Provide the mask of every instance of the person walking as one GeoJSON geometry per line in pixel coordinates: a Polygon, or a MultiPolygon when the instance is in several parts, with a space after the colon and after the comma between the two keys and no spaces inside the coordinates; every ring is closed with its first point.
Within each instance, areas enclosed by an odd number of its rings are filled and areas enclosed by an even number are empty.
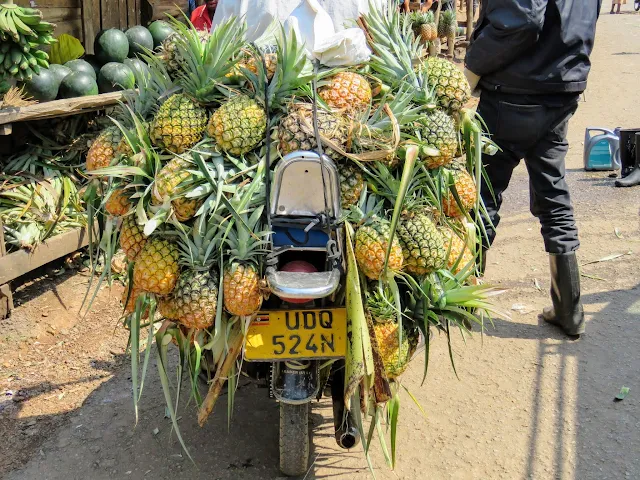
{"type": "Polygon", "coordinates": [[[580,276],[576,254],[579,247],[579,239],[568,187],[565,178],[565,158],[568,148],[567,136],[568,122],[577,109],[580,95],[586,87],[596,27],[602,0],[483,0],[477,25],[465,58],[465,73],[473,91],[478,87],[481,93],[478,111],[486,123],[493,140],[502,149],[495,155],[482,158],[490,186],[483,180],[481,193],[489,218],[482,218],[487,232],[480,268],[484,269],[487,251],[495,239],[503,197],[516,167],[523,158],[529,174],[530,210],[539,219],[544,244],[550,263],[552,307],[543,309],[544,320],[561,328],[567,335],[576,336],[584,333],[584,314],[580,296],[580,276]]]}

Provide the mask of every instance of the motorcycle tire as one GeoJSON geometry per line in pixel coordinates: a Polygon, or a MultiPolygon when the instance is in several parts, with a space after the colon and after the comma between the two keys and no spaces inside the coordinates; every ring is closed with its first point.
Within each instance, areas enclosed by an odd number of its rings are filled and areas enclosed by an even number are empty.
{"type": "Polygon", "coordinates": [[[309,431],[309,404],[293,405],[280,402],[280,411],[279,447],[280,455],[280,471],[287,476],[298,476],[303,475],[307,472],[309,461],[310,438],[309,431]]]}

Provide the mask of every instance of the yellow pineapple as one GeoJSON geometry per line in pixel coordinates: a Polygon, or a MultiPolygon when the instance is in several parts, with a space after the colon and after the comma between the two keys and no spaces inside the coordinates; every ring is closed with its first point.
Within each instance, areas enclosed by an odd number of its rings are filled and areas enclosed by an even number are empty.
{"type": "Polygon", "coordinates": [[[105,209],[108,214],[115,216],[123,216],[127,214],[131,208],[131,202],[129,196],[125,192],[123,188],[115,188],[111,193],[105,203],[105,209]]]}
{"type": "Polygon", "coordinates": [[[457,217],[465,214],[475,206],[477,199],[477,189],[473,177],[462,167],[458,167],[447,171],[451,172],[453,182],[453,186],[460,200],[460,205],[451,190],[447,190],[443,198],[443,212],[449,217],[457,217]]]}
{"type": "MultiPolygon", "coordinates": [[[[123,291],[121,299],[121,303],[123,306],[123,315],[126,316],[132,314],[136,308],[136,304],[137,300],[140,295],[144,294],[144,291],[134,285],[130,286],[126,285],[123,291]]],[[[146,308],[142,315],[142,319],[147,319],[149,315],[149,310],[146,308]]]]}
{"type": "Polygon", "coordinates": [[[179,271],[179,251],[176,244],[166,239],[159,237],[149,237],[136,259],[133,276],[135,286],[151,293],[162,295],[166,295],[172,292],[177,282],[179,271]]]}
{"type": "Polygon", "coordinates": [[[86,167],[87,171],[91,171],[109,167],[115,156],[116,149],[122,137],[120,129],[116,126],[112,126],[104,129],[92,143],[87,154],[86,161],[86,167]]]}
{"type": "Polygon", "coordinates": [[[155,178],[152,194],[152,203],[158,205],[170,200],[172,204],[176,218],[180,221],[185,221],[194,217],[202,203],[200,199],[186,198],[183,196],[188,192],[189,188],[188,182],[194,175],[188,171],[197,168],[191,162],[181,157],[173,157],[158,173],[155,178]]]}
{"type": "MultiPolygon", "coordinates": [[[[389,243],[390,227],[387,221],[375,216],[373,216],[368,219],[366,224],[358,228],[355,237],[355,254],[358,265],[367,278],[377,280],[383,272],[385,260],[389,243]]],[[[393,271],[400,271],[403,266],[403,254],[398,238],[394,235],[391,251],[388,262],[388,268],[393,271]]]]}
{"type": "Polygon", "coordinates": [[[452,228],[443,226],[438,228],[444,240],[445,249],[448,251],[447,268],[455,274],[457,274],[466,269],[473,263],[474,257],[466,242],[452,228]]]}
{"type": "Polygon", "coordinates": [[[207,129],[209,136],[215,139],[217,146],[223,151],[235,155],[242,155],[252,150],[263,140],[266,127],[266,113],[257,101],[245,95],[238,95],[225,103],[213,113],[209,121],[207,129]]]}
{"type": "Polygon", "coordinates": [[[398,323],[390,322],[388,323],[374,323],[374,330],[379,352],[382,358],[387,377],[391,380],[395,379],[405,371],[411,358],[415,352],[419,338],[419,334],[416,330],[404,328],[402,332],[402,345],[399,341],[398,323]]]}
{"type": "Polygon", "coordinates": [[[261,278],[257,261],[258,255],[263,252],[266,242],[264,238],[268,232],[260,231],[260,221],[263,208],[261,207],[254,211],[250,218],[245,214],[240,215],[245,222],[246,226],[236,222],[225,240],[230,253],[230,259],[223,272],[223,292],[225,310],[234,315],[249,316],[257,312],[262,304],[263,296],[261,285],[261,278]]]}
{"type": "Polygon", "coordinates": [[[131,215],[124,218],[121,226],[119,240],[120,246],[130,261],[135,261],[138,255],[146,243],[147,239],[143,232],[143,229],[137,223],[135,215],[131,215]]]}
{"type": "Polygon", "coordinates": [[[150,138],[154,145],[176,154],[182,153],[193,146],[203,138],[208,118],[206,109],[185,94],[174,94],[164,102],[151,122],[150,131],[150,138]]]}
{"type": "Polygon", "coordinates": [[[370,106],[372,98],[372,92],[371,87],[367,79],[357,73],[345,71],[338,73],[329,79],[327,84],[318,89],[318,94],[330,108],[342,111],[346,113],[354,113],[364,111],[370,106]]]}

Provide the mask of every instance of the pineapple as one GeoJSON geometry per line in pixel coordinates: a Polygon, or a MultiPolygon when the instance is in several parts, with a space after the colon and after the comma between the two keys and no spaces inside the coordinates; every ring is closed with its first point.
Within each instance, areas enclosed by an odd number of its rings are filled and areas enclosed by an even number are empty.
{"type": "Polygon", "coordinates": [[[176,50],[174,57],[179,71],[176,76],[176,81],[183,93],[175,93],[164,102],[151,121],[150,130],[151,141],[158,147],[179,154],[191,148],[202,139],[208,122],[207,110],[203,105],[209,104],[217,99],[218,86],[229,72],[235,67],[242,47],[245,27],[238,24],[237,19],[230,19],[220,25],[209,35],[200,33],[191,25],[187,26],[176,20],[170,22],[177,33],[171,38],[176,50]]]}
{"type": "Polygon", "coordinates": [[[397,231],[401,246],[405,264],[405,270],[414,275],[422,276],[441,268],[446,262],[446,250],[444,246],[444,241],[429,213],[416,210],[412,212],[405,212],[398,226],[397,231]]]}
{"type": "Polygon", "coordinates": [[[359,167],[352,163],[340,164],[338,170],[340,183],[341,199],[342,208],[346,209],[352,205],[356,205],[359,201],[365,186],[365,180],[359,167]]]}
{"type": "Polygon", "coordinates": [[[131,202],[129,196],[125,192],[123,188],[115,188],[111,193],[105,203],[105,209],[108,214],[115,216],[123,216],[127,214],[131,208],[131,202]]]}
{"type": "Polygon", "coordinates": [[[448,253],[447,264],[447,268],[455,274],[459,273],[473,264],[474,257],[467,244],[452,228],[444,226],[438,228],[444,240],[445,248],[448,253]]]}
{"type": "Polygon", "coordinates": [[[203,204],[205,200],[191,198],[181,197],[173,200],[172,205],[176,219],[181,222],[187,221],[195,217],[198,211],[203,204]]]}
{"type": "Polygon", "coordinates": [[[145,245],[147,239],[143,233],[143,229],[137,224],[135,214],[124,218],[121,227],[119,240],[120,246],[130,261],[135,261],[138,255],[145,245]]]}
{"type": "Polygon", "coordinates": [[[120,129],[116,126],[111,126],[104,129],[98,136],[91,145],[87,154],[86,161],[86,170],[91,171],[109,167],[115,156],[116,149],[122,137],[120,129]]]}
{"type": "Polygon", "coordinates": [[[166,296],[157,296],[157,306],[158,312],[163,319],[172,320],[177,320],[177,311],[175,305],[175,301],[173,295],[166,296]]]}
{"type": "MultiPolygon", "coordinates": [[[[176,76],[179,72],[185,68],[185,59],[181,52],[178,32],[168,36],[162,43],[158,52],[158,56],[165,65],[168,72],[171,76],[176,76]]],[[[210,35],[209,31],[203,30],[198,30],[197,33],[198,37],[203,44],[209,40],[210,35]]]]}
{"type": "Polygon", "coordinates": [[[427,156],[421,155],[424,159],[427,167],[432,169],[450,163],[453,159],[458,146],[458,138],[455,123],[452,117],[439,110],[433,110],[425,114],[419,121],[414,124],[419,136],[418,143],[425,146],[436,148],[440,153],[435,156],[427,156]]]}
{"type": "MultiPolygon", "coordinates": [[[[130,286],[128,284],[124,289],[121,299],[121,303],[123,306],[123,317],[131,314],[136,310],[136,304],[137,300],[140,295],[144,294],[144,291],[134,285],[130,286]]],[[[143,320],[149,317],[149,310],[146,308],[142,315],[143,320]]]]}
{"type": "Polygon", "coordinates": [[[150,128],[150,138],[156,146],[177,154],[182,153],[193,146],[203,138],[208,118],[206,109],[185,94],[174,94],[164,102],[153,119],[150,128]]]}
{"type": "Polygon", "coordinates": [[[417,330],[404,328],[402,334],[402,345],[399,344],[399,340],[398,323],[388,322],[390,323],[378,323],[374,324],[374,330],[379,352],[382,358],[387,378],[391,380],[395,379],[405,371],[411,358],[415,352],[419,338],[419,334],[417,330]]]}
{"type": "MultiPolygon", "coordinates": [[[[273,77],[277,69],[278,58],[277,53],[264,53],[264,61],[266,66],[267,72],[267,80],[270,81],[273,77]]],[[[258,60],[255,56],[251,56],[243,66],[255,74],[258,74],[258,69],[257,64],[258,60]]]]}
{"type": "MultiPolygon", "coordinates": [[[[317,144],[313,127],[313,119],[312,106],[308,104],[295,104],[290,109],[287,115],[282,118],[278,127],[279,148],[282,155],[299,150],[316,150],[317,144]]],[[[347,139],[347,126],[345,120],[340,116],[318,109],[317,114],[319,133],[344,149],[347,139]]],[[[323,151],[334,160],[338,160],[343,157],[336,151],[326,147],[323,151]]]]}
{"type": "MultiPolygon", "coordinates": [[[[358,228],[355,237],[355,256],[359,267],[368,279],[377,280],[383,272],[389,242],[390,228],[389,223],[385,220],[376,216],[371,216],[365,224],[358,228]]],[[[391,251],[388,262],[388,268],[393,271],[400,271],[403,266],[403,252],[397,237],[394,236],[391,251]]]]}
{"type": "Polygon", "coordinates": [[[437,28],[433,12],[426,12],[419,11],[411,13],[412,27],[415,37],[420,39],[424,44],[433,41],[437,38],[437,28]]]}
{"type": "Polygon", "coordinates": [[[445,11],[441,12],[438,24],[437,33],[438,38],[445,38],[449,39],[456,36],[457,30],[457,15],[455,9],[445,11]]]}
{"type": "Polygon", "coordinates": [[[462,167],[458,167],[450,170],[453,181],[453,187],[457,193],[460,203],[459,205],[454,195],[449,189],[443,197],[443,212],[449,217],[460,217],[473,208],[477,200],[477,189],[474,180],[468,172],[462,167]]]}
{"type": "Polygon", "coordinates": [[[384,324],[397,321],[397,312],[394,303],[394,299],[392,294],[387,287],[380,289],[376,281],[371,283],[366,295],[366,307],[374,322],[384,324]]]}
{"type": "Polygon", "coordinates": [[[469,99],[471,94],[469,85],[462,71],[456,65],[449,61],[441,58],[429,57],[426,63],[428,78],[428,84],[430,88],[434,89],[438,104],[443,108],[453,112],[459,111],[469,99]]]}
{"type": "Polygon", "coordinates": [[[152,203],[156,205],[162,204],[166,201],[170,200],[176,217],[179,221],[186,221],[194,217],[203,202],[199,199],[183,197],[193,185],[189,185],[189,180],[193,178],[193,174],[188,170],[196,168],[191,162],[181,157],[175,157],[158,172],[155,178],[152,194],[152,203]]]}
{"type": "Polygon", "coordinates": [[[176,286],[172,294],[169,308],[165,312],[187,328],[204,329],[210,327],[215,322],[217,304],[218,288],[218,273],[214,270],[207,270],[187,269],[181,273],[176,286]]]}
{"type": "Polygon", "coordinates": [[[148,238],[136,259],[134,269],[133,277],[135,286],[151,293],[155,293],[161,295],[167,295],[173,291],[178,279],[179,269],[178,258],[179,260],[179,251],[176,244],[166,239],[157,236],[148,238]]]}
{"type": "Polygon", "coordinates": [[[262,141],[266,128],[266,114],[264,110],[257,102],[246,95],[239,95],[224,103],[211,117],[207,127],[208,135],[215,139],[217,146],[223,151],[235,155],[242,155],[252,150],[262,141]]]}
{"type": "Polygon", "coordinates": [[[257,261],[258,255],[264,252],[263,246],[267,243],[264,238],[268,233],[259,229],[261,216],[263,208],[259,207],[253,211],[252,215],[248,219],[246,213],[241,215],[248,229],[242,224],[236,221],[225,240],[230,252],[230,263],[225,267],[223,275],[223,291],[225,309],[233,315],[248,316],[252,315],[258,311],[262,303],[263,298],[259,268],[257,261]]]}
{"type": "Polygon", "coordinates": [[[363,76],[353,72],[344,71],[338,73],[330,78],[328,84],[320,87],[318,91],[318,94],[330,108],[338,110],[348,114],[366,110],[370,105],[372,98],[372,92],[370,84],[363,76]]]}

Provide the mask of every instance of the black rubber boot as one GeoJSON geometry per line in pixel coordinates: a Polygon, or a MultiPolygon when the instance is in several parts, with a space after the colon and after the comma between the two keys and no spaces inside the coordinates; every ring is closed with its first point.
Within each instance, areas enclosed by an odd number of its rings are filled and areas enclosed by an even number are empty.
{"type": "Polygon", "coordinates": [[[585,329],[584,311],[581,303],[579,266],[575,252],[557,255],[550,254],[551,291],[550,290],[553,307],[545,308],[542,316],[545,321],[559,327],[569,336],[578,336],[584,333],[585,329]]]}
{"type": "MultiPolygon", "coordinates": [[[[616,180],[615,185],[617,187],[630,187],[640,185],[640,132],[636,132],[632,138],[634,139],[634,148],[632,148],[628,145],[621,145],[621,150],[622,172],[623,178],[616,180]],[[634,158],[630,158],[632,153],[634,158]]],[[[629,143],[628,141],[624,143],[629,143]]]]}

